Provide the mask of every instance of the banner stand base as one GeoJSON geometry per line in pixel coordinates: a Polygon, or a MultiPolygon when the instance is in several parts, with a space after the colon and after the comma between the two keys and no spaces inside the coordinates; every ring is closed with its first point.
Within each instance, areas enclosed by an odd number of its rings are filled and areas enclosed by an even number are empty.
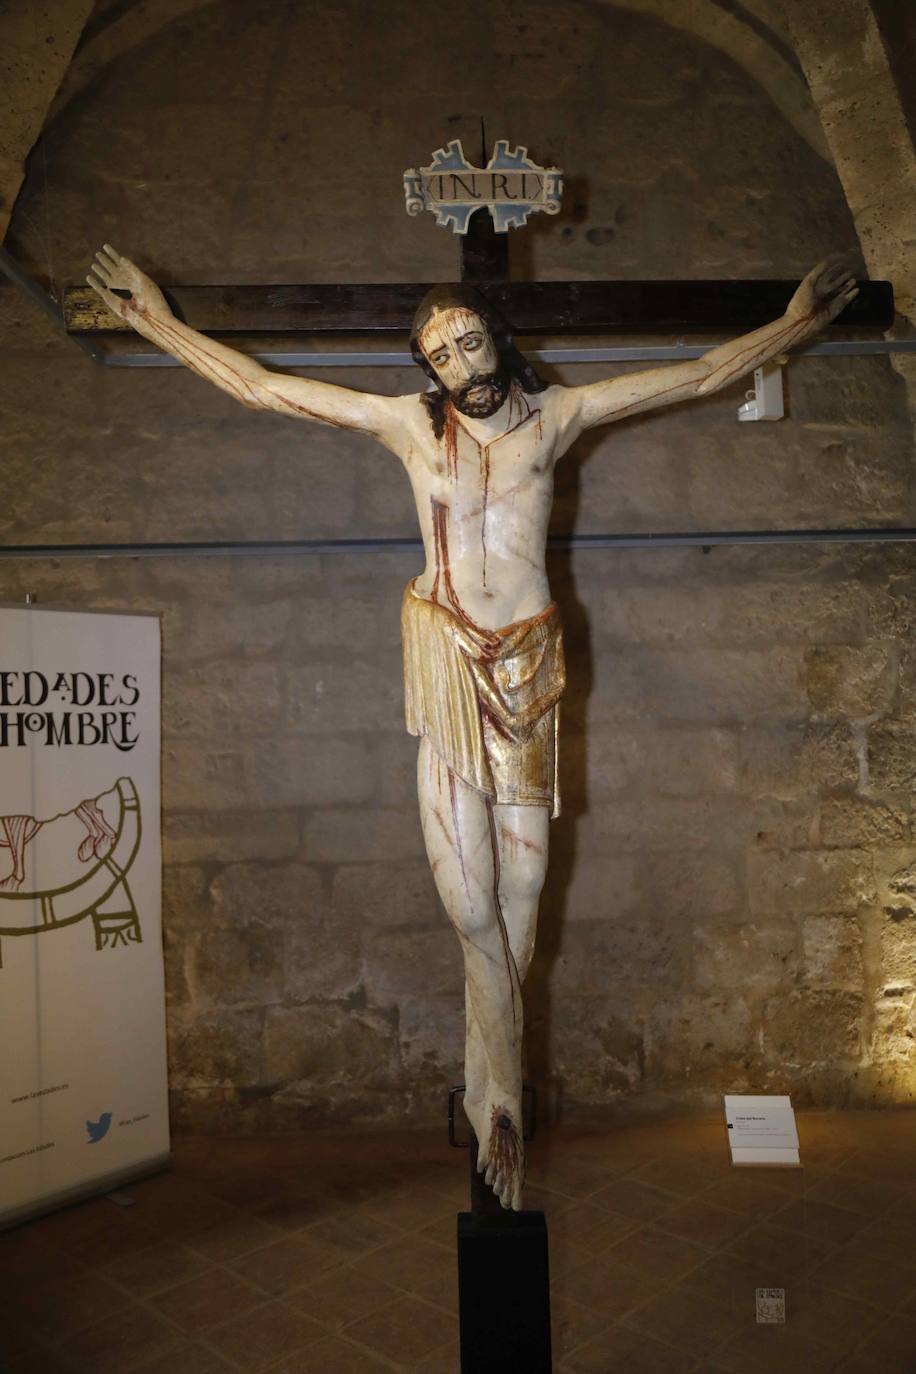
{"type": "Polygon", "coordinates": [[[82,1201],[113,1192],[128,1185],[172,1168],[174,1163],[174,1153],[170,1151],[138,1164],[89,1180],[82,1184],[54,1193],[0,1213],[0,1232],[82,1201]]]}

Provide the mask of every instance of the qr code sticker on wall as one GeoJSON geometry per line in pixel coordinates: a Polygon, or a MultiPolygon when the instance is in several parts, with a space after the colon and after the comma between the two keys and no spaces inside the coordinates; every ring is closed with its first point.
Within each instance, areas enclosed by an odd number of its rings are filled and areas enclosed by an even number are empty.
{"type": "Polygon", "coordinates": [[[758,1324],[784,1324],[786,1320],[786,1305],[785,1288],[756,1288],[756,1319],[758,1324]]]}

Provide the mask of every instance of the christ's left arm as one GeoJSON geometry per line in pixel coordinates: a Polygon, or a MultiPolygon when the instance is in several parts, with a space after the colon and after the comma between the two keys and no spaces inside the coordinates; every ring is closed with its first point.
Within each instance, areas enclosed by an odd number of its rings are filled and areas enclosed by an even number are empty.
{"type": "Polygon", "coordinates": [[[783,317],[748,334],[713,348],[700,358],[583,386],[561,389],[569,443],[581,431],[624,417],[717,391],[817,332],[832,321],[857,294],[855,280],[850,274],[848,260],[836,256],[819,264],[806,276],[790,302],[783,317]]]}

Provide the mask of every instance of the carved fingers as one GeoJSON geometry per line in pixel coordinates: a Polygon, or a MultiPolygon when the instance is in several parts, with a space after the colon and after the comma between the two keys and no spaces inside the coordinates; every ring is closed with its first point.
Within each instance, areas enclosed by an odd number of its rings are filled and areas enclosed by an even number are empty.
{"type": "Polygon", "coordinates": [[[138,312],[146,313],[169,312],[164,298],[155,283],[128,258],[118,253],[111,245],[106,243],[96,255],[87,281],[113,312],[125,319],[138,312]],[[129,292],[128,298],[116,293],[129,292]]]}
{"type": "Polygon", "coordinates": [[[88,284],[100,297],[111,311],[123,319],[127,317],[131,302],[114,294],[116,287],[120,287],[120,282],[115,280],[120,261],[114,249],[105,244],[103,249],[98,252],[86,280],[88,284]]]}
{"type": "Polygon", "coordinates": [[[800,285],[789,307],[789,313],[810,318],[816,327],[834,320],[858,293],[851,258],[848,254],[834,254],[821,261],[809,272],[800,285]]]}
{"type": "Polygon", "coordinates": [[[845,254],[834,254],[825,259],[815,267],[809,275],[812,279],[813,292],[819,300],[830,300],[847,281],[854,278],[851,258],[845,254]]]}
{"type": "Polygon", "coordinates": [[[816,307],[827,321],[835,319],[844,308],[858,294],[851,258],[847,255],[836,254],[828,258],[814,270],[812,287],[816,307]]]}

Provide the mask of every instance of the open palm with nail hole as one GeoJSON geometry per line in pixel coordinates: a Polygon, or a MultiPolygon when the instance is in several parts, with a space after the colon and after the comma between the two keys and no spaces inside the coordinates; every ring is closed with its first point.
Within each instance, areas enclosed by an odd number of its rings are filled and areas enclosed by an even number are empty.
{"type": "Polygon", "coordinates": [[[127,322],[132,322],[137,315],[171,317],[171,311],[160,288],[129,259],[118,254],[114,248],[106,243],[98,253],[86,280],[102,299],[111,311],[127,322]],[[128,291],[129,297],[117,296],[116,291],[128,291]]]}

